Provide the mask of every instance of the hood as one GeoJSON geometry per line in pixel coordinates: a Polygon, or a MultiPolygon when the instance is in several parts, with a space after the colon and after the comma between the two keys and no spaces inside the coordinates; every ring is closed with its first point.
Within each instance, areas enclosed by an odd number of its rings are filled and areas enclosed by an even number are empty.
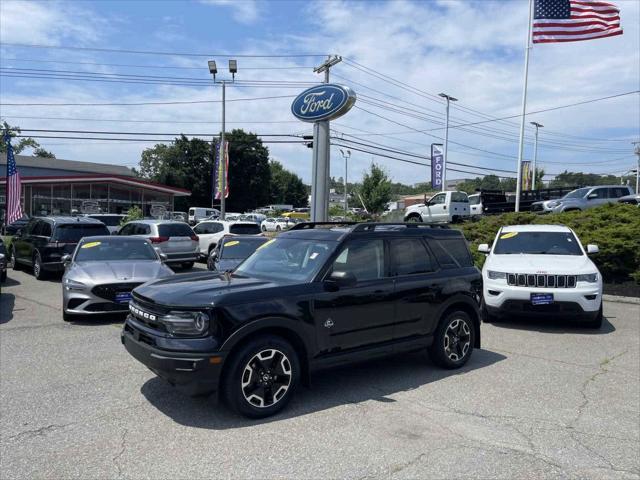
{"type": "Polygon", "coordinates": [[[418,211],[422,208],[426,206],[425,205],[424,203],[418,203],[420,204],[415,204],[410,206],[405,209],[406,212],[411,212],[418,211]]]}
{"type": "Polygon", "coordinates": [[[217,272],[197,272],[190,274],[182,275],[151,282],[136,288],[135,293],[154,303],[169,306],[186,306],[190,307],[209,306],[222,302],[223,295],[247,292],[253,290],[260,290],[278,287],[281,285],[272,281],[243,277],[233,277],[217,272]]]}
{"type": "Polygon", "coordinates": [[[491,254],[487,259],[482,271],[490,270],[509,273],[516,273],[535,274],[539,273],[550,274],[573,274],[592,273],[598,271],[596,267],[590,259],[585,255],[578,256],[564,255],[533,255],[523,254],[497,255],[491,254]]]}
{"type": "Polygon", "coordinates": [[[128,261],[88,262],[81,262],[73,263],[66,273],[64,277],[79,281],[90,281],[94,283],[137,282],[144,282],[173,275],[173,271],[159,261],[128,261]]]}

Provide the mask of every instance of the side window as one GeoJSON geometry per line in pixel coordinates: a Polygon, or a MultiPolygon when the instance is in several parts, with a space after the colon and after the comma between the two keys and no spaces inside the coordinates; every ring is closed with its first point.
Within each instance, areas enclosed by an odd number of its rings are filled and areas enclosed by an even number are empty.
{"type": "Polygon", "coordinates": [[[131,233],[133,225],[132,224],[128,224],[124,226],[123,226],[119,232],[119,235],[131,235],[131,233]]]}
{"type": "Polygon", "coordinates": [[[446,203],[446,194],[438,194],[432,198],[429,203],[433,205],[437,205],[446,203]]]}
{"type": "Polygon", "coordinates": [[[223,224],[219,223],[212,223],[210,229],[211,227],[211,232],[209,233],[218,233],[224,230],[224,228],[223,224]]]}
{"type": "Polygon", "coordinates": [[[433,271],[433,266],[429,254],[422,241],[416,238],[410,239],[392,239],[390,242],[390,250],[392,271],[396,276],[427,273],[433,271]]]}
{"type": "Polygon", "coordinates": [[[40,231],[39,235],[42,236],[47,237],[51,237],[52,235],[52,228],[50,223],[42,221],[40,227],[40,231]]]}
{"type": "Polygon", "coordinates": [[[199,234],[204,234],[211,233],[209,230],[209,225],[208,223],[204,223],[202,224],[196,225],[193,229],[196,234],[201,235],[199,234]]]}
{"type": "Polygon", "coordinates": [[[133,224],[132,229],[131,235],[143,235],[144,233],[144,225],[140,224],[133,224]]]}
{"type": "Polygon", "coordinates": [[[609,198],[619,198],[623,196],[628,195],[629,193],[627,189],[622,187],[617,187],[615,188],[609,188],[609,198]]]}
{"type": "Polygon", "coordinates": [[[598,196],[593,199],[606,199],[607,197],[607,189],[605,188],[597,188],[599,189],[594,189],[590,194],[590,195],[595,194],[598,196]]]}
{"type": "Polygon", "coordinates": [[[429,240],[429,245],[441,267],[446,269],[455,268],[469,267],[473,266],[473,261],[465,240],[462,238],[454,238],[452,239],[429,240]]]}
{"type": "Polygon", "coordinates": [[[39,222],[38,220],[32,220],[24,227],[23,232],[25,234],[29,234],[29,235],[33,234],[35,228],[39,222]]]}
{"type": "Polygon", "coordinates": [[[40,236],[42,231],[43,221],[40,220],[35,222],[35,223],[31,228],[30,235],[36,236],[40,236]]]}
{"type": "Polygon", "coordinates": [[[382,240],[378,239],[376,240],[356,240],[348,243],[333,263],[331,271],[340,271],[352,273],[359,282],[371,280],[379,279],[384,277],[384,245],[382,240]]]}

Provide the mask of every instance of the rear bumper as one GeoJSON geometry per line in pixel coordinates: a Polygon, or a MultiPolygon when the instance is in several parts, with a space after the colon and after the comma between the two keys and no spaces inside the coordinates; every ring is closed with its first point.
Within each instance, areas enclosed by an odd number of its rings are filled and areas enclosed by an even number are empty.
{"type": "Polygon", "coordinates": [[[222,362],[221,355],[214,353],[190,353],[160,349],[149,344],[150,337],[125,322],[121,335],[121,340],[127,351],[137,360],[143,364],[158,376],[186,394],[195,395],[212,393],[218,390],[221,373],[222,362]],[[211,363],[211,359],[220,359],[219,363],[215,364],[211,363]]]}
{"type": "Polygon", "coordinates": [[[172,264],[178,263],[193,262],[198,261],[202,254],[198,251],[192,251],[194,252],[174,253],[166,253],[167,259],[165,263],[172,264]]]}

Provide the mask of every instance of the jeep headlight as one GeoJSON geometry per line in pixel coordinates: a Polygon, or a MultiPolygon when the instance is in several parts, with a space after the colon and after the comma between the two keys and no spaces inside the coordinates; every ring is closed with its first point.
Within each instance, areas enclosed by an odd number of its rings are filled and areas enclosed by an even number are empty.
{"type": "Polygon", "coordinates": [[[492,280],[506,279],[506,275],[508,275],[504,272],[494,271],[489,270],[488,272],[487,270],[488,278],[492,280]]]}
{"type": "Polygon", "coordinates": [[[203,336],[209,329],[210,318],[207,313],[199,311],[171,311],[167,314],[159,317],[158,321],[166,326],[168,332],[173,335],[184,336],[203,336]]]}
{"type": "Polygon", "coordinates": [[[550,201],[547,203],[547,207],[552,208],[554,208],[560,205],[561,205],[562,202],[558,201],[550,201]]]}
{"type": "Polygon", "coordinates": [[[68,278],[64,280],[64,286],[66,290],[73,291],[79,291],[84,290],[86,286],[84,283],[80,282],[68,278]]]}
{"type": "Polygon", "coordinates": [[[598,280],[598,273],[592,273],[588,274],[582,274],[577,276],[577,281],[579,282],[596,283],[598,280]]]}

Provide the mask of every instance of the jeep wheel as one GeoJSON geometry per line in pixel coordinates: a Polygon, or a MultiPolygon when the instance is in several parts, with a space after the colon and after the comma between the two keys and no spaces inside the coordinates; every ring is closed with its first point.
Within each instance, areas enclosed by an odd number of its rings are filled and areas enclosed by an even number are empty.
{"type": "Polygon", "coordinates": [[[223,392],[228,406],[237,412],[249,418],[262,418],[275,414],[284,408],[292,396],[298,383],[300,376],[299,360],[295,351],[290,344],[280,337],[272,336],[267,336],[250,341],[231,358],[230,369],[226,372],[223,383],[223,392]]]}
{"type": "Polygon", "coordinates": [[[33,269],[34,277],[38,280],[42,280],[45,278],[46,274],[43,267],[41,257],[39,252],[36,252],[34,256],[33,263],[33,269]]]}
{"type": "Polygon", "coordinates": [[[586,328],[599,329],[602,327],[603,319],[603,308],[602,303],[596,317],[592,320],[583,323],[586,328]]]}
{"type": "Polygon", "coordinates": [[[422,219],[420,215],[416,214],[413,214],[409,216],[406,221],[410,223],[421,223],[422,221],[422,219]]]}
{"type": "Polygon", "coordinates": [[[445,317],[439,324],[434,337],[433,343],[428,350],[429,355],[433,362],[444,368],[451,369],[458,368],[464,365],[468,360],[472,353],[476,333],[474,324],[467,313],[463,311],[455,311],[445,317]]]}

